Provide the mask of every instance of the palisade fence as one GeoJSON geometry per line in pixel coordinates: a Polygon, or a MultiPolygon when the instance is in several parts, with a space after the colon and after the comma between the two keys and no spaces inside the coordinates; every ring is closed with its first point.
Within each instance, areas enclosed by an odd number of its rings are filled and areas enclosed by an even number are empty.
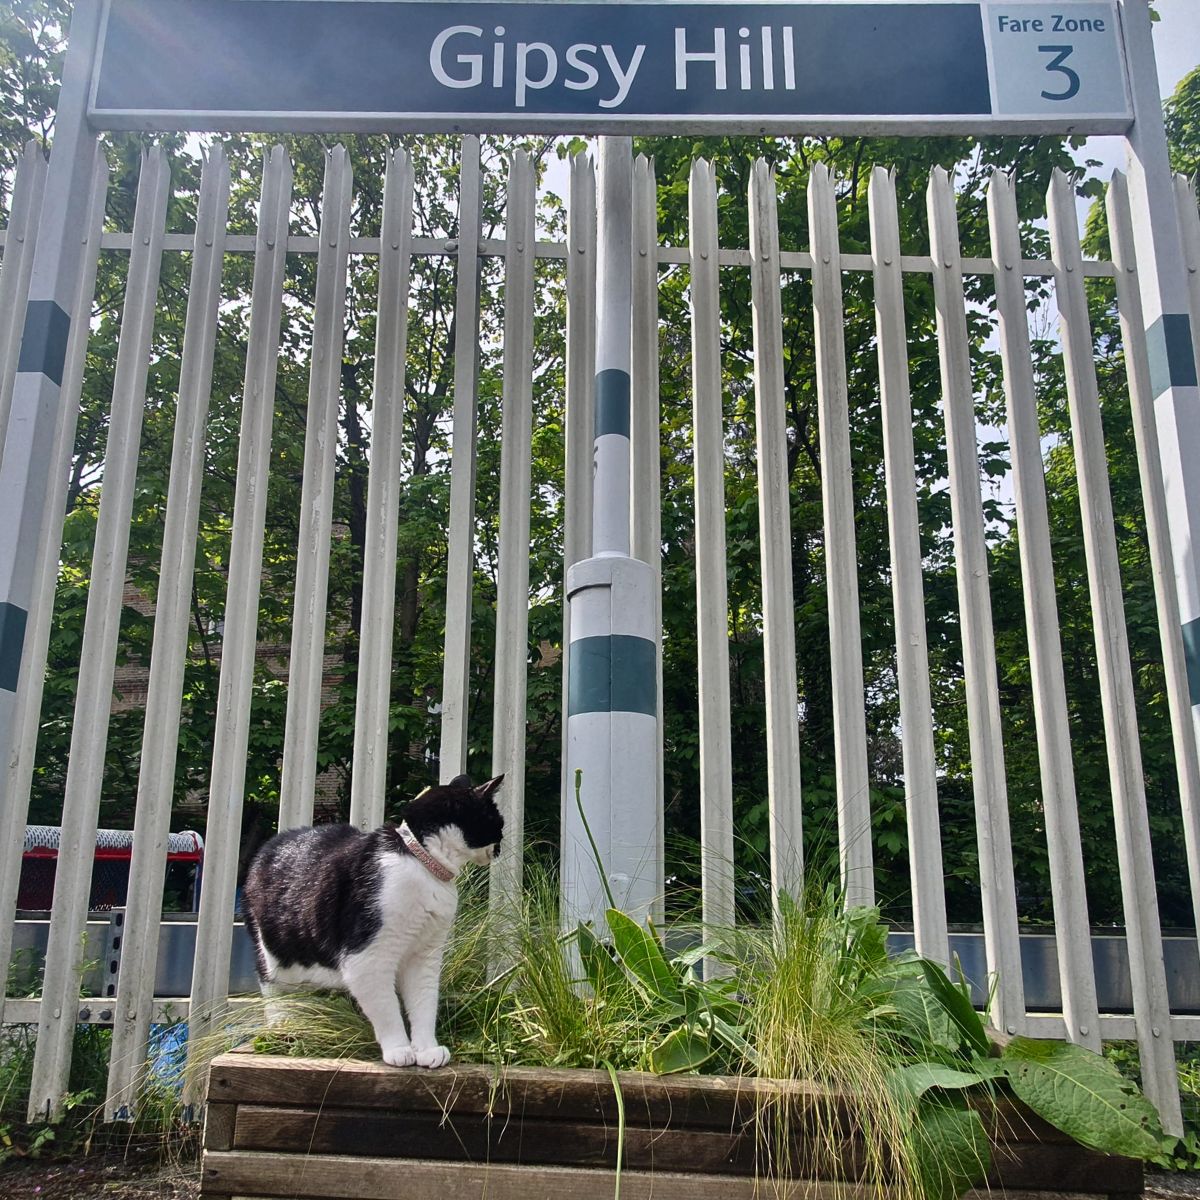
{"type": "MultiPolygon", "coordinates": [[[[1200,1015],[1172,1015],[1169,1005],[1085,280],[1116,280],[1173,728],[1192,897],[1200,910],[1200,788],[1125,184],[1117,174],[1107,196],[1114,262],[1083,260],[1072,185],[1058,173],[1048,191],[1051,261],[1024,260],[1011,179],[992,177],[988,198],[992,256],[965,259],[960,252],[953,179],[937,169],[928,182],[929,254],[902,251],[893,178],[881,167],[870,178],[870,254],[842,254],[833,181],[821,165],[811,168],[808,250],[780,251],[774,176],[766,162],[753,164],[748,248],[719,247],[716,182],[706,162],[691,166],[690,246],[660,246],[653,164],[634,165],[633,553],[659,567],[659,268],[690,271],[704,920],[734,921],[732,740],[727,596],[720,270],[750,271],[773,884],[795,884],[784,874],[802,840],[800,771],[780,284],[807,272],[812,286],[843,883],[850,903],[874,902],[863,670],[842,298],[848,273],[873,275],[915,942],[921,954],[950,959],[937,801],[938,769],[928,670],[903,281],[910,272],[933,279],[992,1021],[1000,1028],[1100,1047],[1102,1037],[1140,1041],[1145,1085],[1171,1127],[1179,1124],[1173,1041],[1200,1040],[1200,1015]],[[1133,1015],[1098,1011],[1034,383],[1026,279],[1053,280],[1082,505],[1133,997],[1133,1015]],[[1062,1001],[1060,1014],[1027,1011],[1010,836],[964,275],[993,276],[1008,422],[1062,1001]]],[[[267,156],[253,237],[227,233],[228,162],[218,146],[205,161],[194,234],[165,234],[170,167],[161,151],[144,154],[133,229],[103,232],[107,168],[97,154],[90,227],[79,232],[93,251],[71,319],[48,527],[44,530],[20,691],[20,749],[5,775],[0,815],[0,977],[8,968],[69,466],[100,250],[129,253],[128,271],[64,806],[63,835],[41,998],[0,1000],[4,1022],[39,1022],[31,1113],[57,1108],[67,1085],[150,347],[163,254],[189,253],[191,273],[114,1027],[108,1109],[126,1111],[141,1071],[151,1022],[191,1014],[192,1041],[210,1027],[227,991],[286,253],[318,256],[280,822],[282,828],[312,821],[346,291],[350,255],[378,257],[379,292],[361,648],[354,746],[351,820],[368,828],[383,818],[410,269],[416,255],[502,256],[505,277],[498,614],[493,771],[503,773],[510,835],[522,829],[528,609],[534,258],[566,259],[565,567],[590,553],[596,179],[588,158],[572,161],[566,244],[536,242],[534,163],[521,151],[511,158],[503,241],[483,238],[479,142],[461,142],[460,225],[455,242],[412,236],[413,168],[402,150],[390,157],[379,237],[351,233],[352,173],[340,147],[329,152],[318,238],[290,235],[291,163],[277,146],[267,156]],[[216,324],[226,255],[253,255],[240,437],[205,861],[190,1002],[153,995],[216,324]]],[[[441,770],[444,779],[464,769],[474,544],[479,272],[458,270],[441,770]]],[[[0,276],[0,424],[7,420],[45,167],[32,146],[18,171],[0,276]]],[[[1181,178],[1178,206],[1190,259],[1193,329],[1200,329],[1200,234],[1195,192],[1181,178]]],[[[515,894],[522,886],[520,836],[509,836],[492,888],[515,894]]]]}

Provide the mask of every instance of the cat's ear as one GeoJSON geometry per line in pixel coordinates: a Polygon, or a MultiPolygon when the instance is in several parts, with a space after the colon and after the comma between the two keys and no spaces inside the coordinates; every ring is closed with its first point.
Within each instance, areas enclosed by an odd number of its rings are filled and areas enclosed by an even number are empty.
{"type": "Polygon", "coordinates": [[[467,775],[463,774],[453,778],[447,786],[457,788],[472,788],[471,780],[467,775]]]}
{"type": "Polygon", "coordinates": [[[492,798],[503,782],[505,776],[502,774],[480,785],[474,789],[475,794],[479,799],[484,800],[492,798]]]}

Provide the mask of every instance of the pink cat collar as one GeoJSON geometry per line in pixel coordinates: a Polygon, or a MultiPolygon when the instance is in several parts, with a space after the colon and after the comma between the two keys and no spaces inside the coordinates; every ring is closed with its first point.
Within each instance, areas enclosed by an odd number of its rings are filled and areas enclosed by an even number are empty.
{"type": "Polygon", "coordinates": [[[453,881],[455,877],[453,872],[429,853],[409,827],[406,822],[402,822],[398,828],[400,836],[414,857],[436,878],[445,882],[453,881]]]}

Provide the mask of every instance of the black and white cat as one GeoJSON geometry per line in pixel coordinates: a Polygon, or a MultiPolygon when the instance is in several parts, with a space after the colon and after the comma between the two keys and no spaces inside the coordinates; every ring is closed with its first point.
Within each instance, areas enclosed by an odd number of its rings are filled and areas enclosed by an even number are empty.
{"type": "Polygon", "coordinates": [[[446,784],[429,788],[409,804],[402,825],[386,825],[368,834],[346,824],[286,831],[263,845],[251,865],[243,891],[246,924],[255,944],[261,988],[267,998],[303,985],[348,990],[371,1023],[385,1062],[395,1066],[443,1067],[449,1060],[449,1050],[437,1043],[435,1027],[442,956],[457,907],[456,875],[470,861],[486,866],[499,852],[504,820],[493,799],[503,775],[474,788],[464,775],[446,784]],[[397,992],[410,1022],[407,1031],[397,992]]]}

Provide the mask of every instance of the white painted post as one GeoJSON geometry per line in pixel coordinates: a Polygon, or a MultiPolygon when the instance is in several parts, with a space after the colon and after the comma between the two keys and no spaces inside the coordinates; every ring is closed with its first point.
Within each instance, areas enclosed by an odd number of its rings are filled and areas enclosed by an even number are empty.
{"type": "Polygon", "coordinates": [[[631,460],[632,556],[647,563],[655,571],[653,628],[656,647],[656,813],[657,831],[655,901],[652,907],[653,919],[660,924],[665,920],[665,869],[663,665],[662,661],[661,428],[659,370],[658,243],[656,182],[653,162],[639,154],[633,165],[633,200],[631,430],[631,460]]]}
{"type": "Polygon", "coordinates": [[[524,840],[525,749],[528,669],[529,577],[532,440],[535,219],[535,182],[533,165],[527,153],[516,150],[510,164],[506,216],[500,505],[493,720],[492,775],[505,775],[497,800],[505,822],[500,858],[489,873],[489,905],[494,912],[510,912],[521,896],[524,840]]]}
{"type": "Polygon", "coordinates": [[[349,255],[352,170],[346,149],[339,144],[326,153],[322,198],[300,518],[299,523],[287,700],[278,825],[280,831],[312,824],[324,665],[326,616],[344,334],[347,270],[349,255]]]}
{"type": "MultiPolygon", "coordinates": [[[[205,840],[206,864],[200,902],[189,1011],[189,1051],[218,1025],[228,988],[245,773],[257,640],[259,598],[285,262],[293,173],[282,146],[274,146],[266,156],[259,207],[244,384],[217,707],[205,840]]],[[[203,1100],[192,1088],[184,1098],[191,1104],[203,1100]]]]}
{"type": "MultiPolygon", "coordinates": [[[[812,167],[808,191],[821,461],[821,484],[832,677],[837,806],[843,879],[848,904],[872,903],[870,785],[868,776],[862,651],[844,335],[844,316],[838,224],[832,177],[824,163],[812,167]]],[[[930,954],[936,950],[936,928],[931,926],[930,954]]]]}
{"type": "MultiPolygon", "coordinates": [[[[575,770],[582,771],[582,799],[616,905],[635,914],[648,914],[655,899],[658,837],[655,747],[657,739],[657,680],[653,598],[657,574],[648,564],[630,557],[630,488],[631,244],[632,164],[629,138],[605,138],[600,142],[597,322],[592,558],[577,563],[568,572],[570,620],[567,781],[573,792],[575,770]]],[[[602,928],[606,899],[581,818],[572,803],[566,807],[562,875],[563,921],[592,920],[602,928]]]]}
{"type": "MultiPolygon", "coordinates": [[[[755,415],[763,620],[770,868],[773,913],[777,914],[779,893],[798,895],[803,883],[804,859],[792,555],[790,488],[787,465],[787,418],[783,370],[781,288],[777,203],[774,173],[764,159],[753,163],[749,192],[749,227],[753,321],[755,415]]],[[[862,886],[862,873],[856,870],[857,886],[862,886]]]]}
{"type": "Polygon", "coordinates": [[[878,354],[888,510],[896,652],[915,943],[918,953],[948,964],[949,953],[924,600],[923,580],[900,241],[894,176],[880,166],[874,168],[868,194],[872,246],[878,354]]]}
{"type": "Polygon", "coordinates": [[[563,605],[562,718],[560,801],[560,862],[565,861],[568,824],[575,805],[573,780],[568,771],[570,670],[570,609],[566,579],[573,564],[591,556],[591,544],[594,420],[596,247],[596,181],[594,164],[587,153],[578,153],[571,160],[567,234],[566,293],[566,348],[563,605]]]}
{"type": "Polygon", "coordinates": [[[1134,121],[1126,136],[1129,201],[1158,438],[1189,683],[1193,736],[1200,740],[1200,394],[1196,348],[1200,342],[1189,316],[1188,281],[1160,97],[1148,0],[1120,0],[1134,121]]]}
{"type": "Polygon", "coordinates": [[[459,192],[458,258],[454,324],[454,391],[449,532],[448,538],[443,681],[439,767],[440,782],[447,782],[466,770],[468,726],[471,618],[474,587],[475,491],[477,419],[479,299],[479,255],[481,200],[480,143],[476,135],[462,138],[459,192]]]}
{"type": "MultiPolygon", "coordinates": [[[[989,184],[987,200],[1014,493],[1042,795],[1045,820],[1063,1011],[1068,1039],[1099,1051],[1101,1044],[1091,939],[1077,934],[1090,929],[1076,796],[1048,514],[1016,202],[1011,178],[995,171],[989,184]]],[[[1003,996],[1002,1008],[1018,1008],[1021,998],[1003,996]]]]}
{"type": "Polygon", "coordinates": [[[46,162],[39,144],[31,138],[18,160],[4,245],[3,266],[0,272],[0,457],[3,453],[4,432],[7,426],[21,342],[46,178],[46,162]]]}
{"type": "Polygon", "coordinates": [[[362,618],[356,699],[354,754],[349,822],[366,831],[378,827],[384,820],[391,686],[399,491],[404,411],[412,230],[413,176],[411,160],[402,148],[388,154],[378,267],[378,307],[364,561],[362,618]]]}
{"type": "Polygon", "coordinates": [[[131,521],[171,173],[161,148],[143,153],[105,456],[104,477],[96,528],[63,804],[62,829],[43,982],[43,997],[28,1108],[30,1120],[58,1113],[68,1082],[80,980],[81,936],[86,924],[105,760],[131,521]]]}
{"type": "MultiPolygon", "coordinates": [[[[35,565],[27,638],[17,690],[17,719],[12,753],[2,769],[0,814],[0,979],[7,979],[14,929],[12,921],[17,899],[37,740],[39,734],[46,661],[51,630],[66,504],[96,280],[108,182],[108,168],[101,147],[93,145],[94,161],[90,205],[82,236],[84,260],[78,291],[70,311],[71,331],[68,338],[49,478],[50,487],[35,565]]],[[[4,996],[0,988],[0,1021],[4,1014],[4,996]]]]}
{"type": "Polygon", "coordinates": [[[127,1119],[137,1101],[149,1031],[157,966],[167,846],[175,789],[175,769],[188,641],[199,508],[205,461],[205,437],[218,324],[230,184],[229,167],[222,147],[212,147],[203,169],[199,195],[173,443],[143,735],[118,989],[115,1000],[106,1107],[109,1119],[127,1119]]]}
{"type": "Polygon", "coordinates": [[[1137,718],[1092,341],[1073,189],[1067,177],[1056,169],[1048,193],[1049,220],[1074,453],[1076,465],[1104,721],[1131,981],[1144,1087],[1169,1132],[1183,1133],[1137,718]]]}
{"type": "Polygon", "coordinates": [[[935,301],[962,644],[986,954],[989,974],[998,984],[991,1018],[1005,1031],[1015,1035],[1025,1030],[1025,1013],[994,638],[980,482],[976,424],[963,277],[954,189],[945,169],[938,167],[931,173],[927,195],[935,301]]]}
{"type": "Polygon", "coordinates": [[[733,927],[735,915],[732,751],[725,523],[723,394],[720,351],[720,311],[716,175],[710,164],[702,158],[693,161],[690,178],[691,328],[693,399],[693,446],[699,718],[702,919],[706,928],[705,937],[733,927]]]}
{"type": "Polygon", "coordinates": [[[7,421],[0,431],[4,446],[0,453],[0,537],[0,761],[7,769],[13,758],[20,722],[16,702],[42,533],[52,488],[50,476],[72,312],[84,268],[85,244],[80,234],[88,229],[96,141],[86,122],[87,96],[101,8],[100,0],[79,0],[74,6],[56,120],[54,146],[47,172],[40,223],[24,315],[22,340],[7,421]]]}

